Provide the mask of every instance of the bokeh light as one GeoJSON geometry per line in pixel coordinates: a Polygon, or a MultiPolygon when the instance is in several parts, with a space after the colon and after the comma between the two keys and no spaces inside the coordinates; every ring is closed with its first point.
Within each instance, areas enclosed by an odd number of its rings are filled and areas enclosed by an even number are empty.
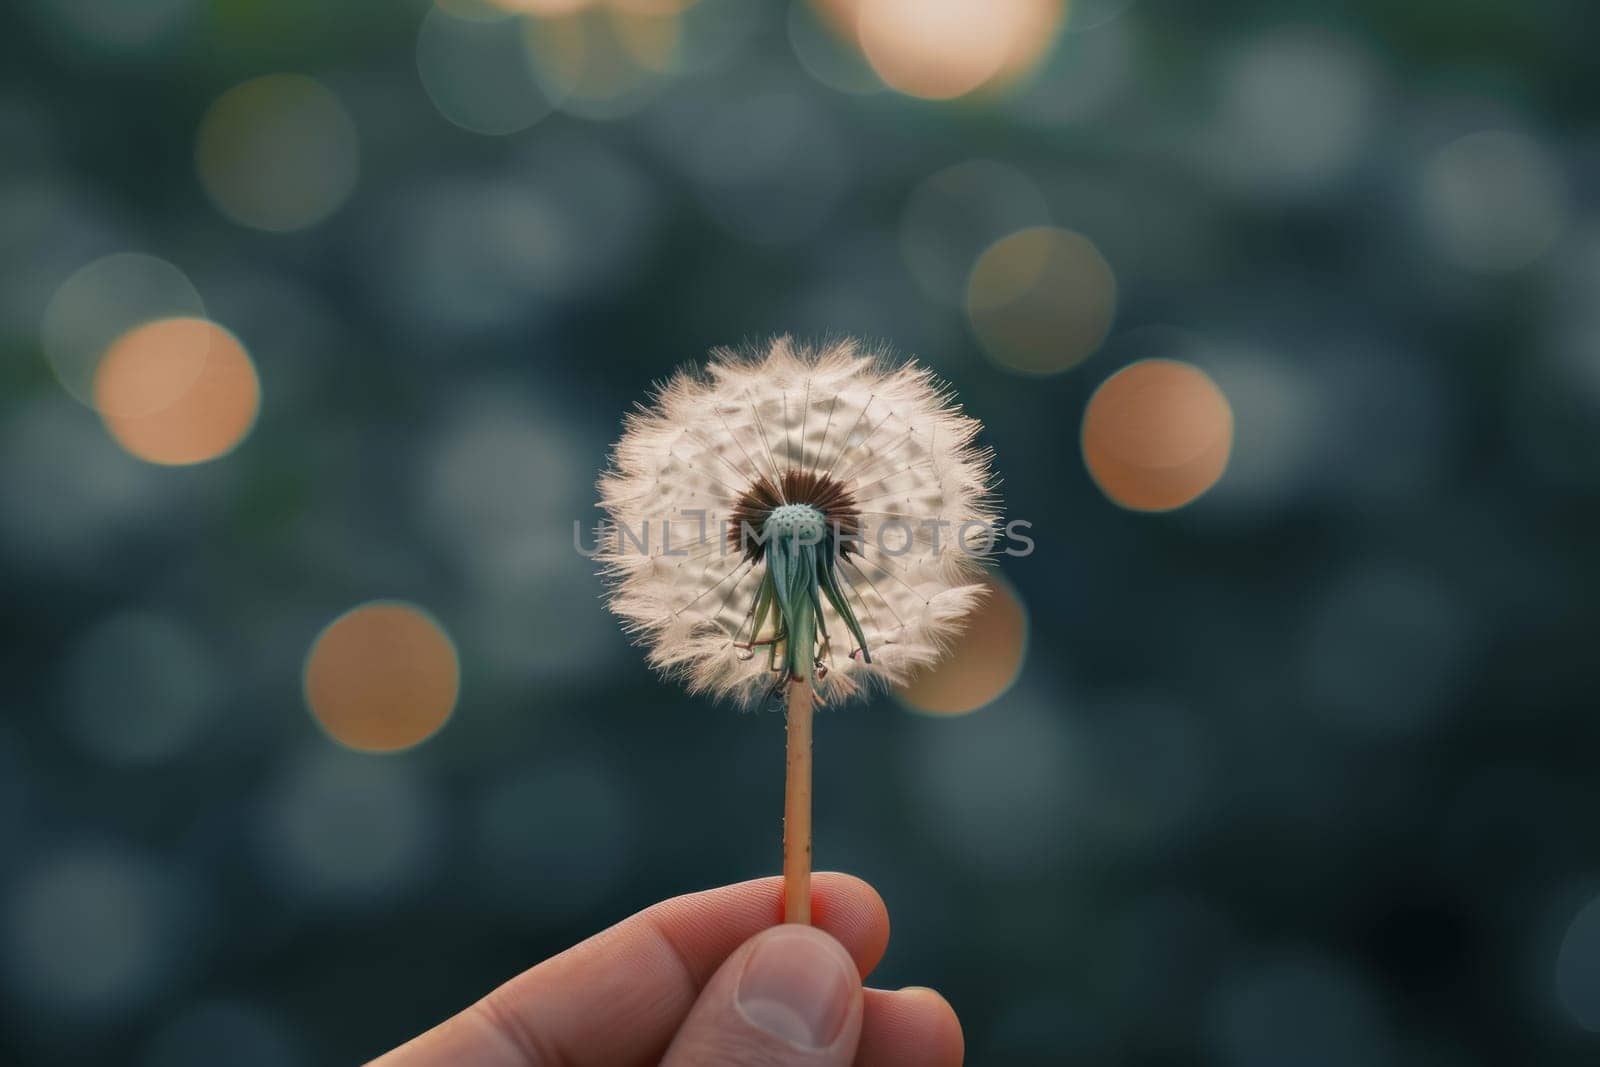
{"type": "Polygon", "coordinates": [[[1202,507],[1226,513],[1234,521],[1253,515],[1277,514],[1300,498],[1311,488],[1321,470],[1320,462],[1331,444],[1343,449],[1350,447],[1342,438],[1331,442],[1328,435],[1339,426],[1327,409],[1327,396],[1306,365],[1274,351],[1231,340],[1224,343],[1180,346],[1220,387],[1234,415],[1233,444],[1225,476],[1204,499],[1202,507]]]}
{"type": "Polygon", "coordinates": [[[0,579],[10,677],[0,726],[0,1062],[294,1067],[367,1061],[542,958],[670,894],[776,868],[782,711],[740,715],[658,680],[605,607],[603,581],[573,547],[619,419],[677,361],[779,331],[816,343],[844,335],[915,357],[957,390],[994,448],[1006,513],[1035,524],[1033,559],[1001,559],[986,603],[943,668],[818,721],[817,864],[866,877],[895,906],[889,985],[950,983],[976,1062],[1472,1067],[1582,1063],[1600,1046],[1600,864],[1584,815],[1600,797],[1592,763],[1594,634],[1600,625],[1600,98],[1580,0],[1544,4],[1360,4],[1359,19],[1304,6],[1141,4],[1134,0],[416,0],[409,4],[274,4],[265,0],[21,0],[0,93],[0,579]],[[377,597],[404,597],[455,683],[429,710],[389,661],[339,717],[312,703],[314,645],[339,617],[377,597]],[[1098,386],[1150,357],[1198,368],[1200,410],[1112,422],[1133,506],[1110,501],[1081,438],[1098,386]],[[253,400],[231,411],[222,443],[158,449],[134,428],[215,416],[202,380],[230,363],[253,400]]]}
{"type": "Polygon", "coordinates": [[[201,319],[182,318],[154,322],[130,331],[111,346],[94,377],[94,404],[112,438],[129,453],[148,462],[170,466],[192,465],[215,459],[234,449],[252,429],[260,407],[261,391],[253,363],[238,339],[222,327],[201,319]],[[203,352],[198,372],[190,379],[197,352],[203,352]]]}
{"type": "Polygon", "coordinates": [[[502,21],[513,17],[517,12],[510,6],[513,0],[433,0],[436,6],[450,15],[461,19],[483,21],[502,21]]]}
{"type": "MultiPolygon", "coordinates": [[[[1071,33],[1081,33],[1092,30],[1098,31],[1103,30],[1115,21],[1134,4],[1135,0],[1070,0],[1068,7],[1069,14],[1067,31],[1071,33]]],[[[1094,38],[1097,42],[1104,37],[1104,33],[1095,33],[1094,38]]]]}
{"type": "Polygon", "coordinates": [[[560,110],[588,119],[613,119],[635,112],[656,90],[677,62],[682,35],[682,25],[676,14],[607,8],[529,21],[525,29],[531,64],[544,91],[560,110]]]}
{"type": "MultiPolygon", "coordinates": [[[[1076,124],[1090,124],[1114,106],[1131,87],[1138,84],[1135,69],[1139,55],[1133,43],[1134,32],[1124,21],[1112,21],[1091,33],[1068,33],[1050,56],[1016,93],[1008,95],[1006,111],[1042,128],[1055,129],[1076,124]]],[[[1073,0],[1068,30],[1074,30],[1083,7],[1082,0],[1073,0]]]]}
{"type": "Polygon", "coordinates": [[[1566,178],[1540,143],[1520,133],[1491,129],[1465,136],[1441,149],[1424,169],[1421,193],[1424,229],[1433,246],[1447,259],[1468,270],[1485,273],[1511,272],[1540,258],[1551,247],[1566,227],[1570,209],[1566,178]]]}
{"type": "Polygon", "coordinates": [[[527,530],[561,526],[564,536],[556,551],[570,554],[565,529],[588,489],[576,446],[558,419],[517,399],[514,391],[481,388],[462,392],[441,410],[439,424],[420,453],[414,480],[418,490],[419,521],[440,548],[455,556],[464,576],[487,588],[545,577],[545,561],[550,546],[527,536],[527,530]],[[529,470],[544,471],[537,488],[528,485],[529,470]]]}
{"type": "Polygon", "coordinates": [[[417,457],[415,521],[462,577],[463,601],[453,615],[455,634],[493,677],[515,685],[575,676],[605,668],[622,649],[616,629],[595,595],[592,573],[573,565],[570,524],[589,504],[578,433],[561,418],[519,401],[515,389],[499,383],[464,391],[442,410],[440,422],[417,457]],[[529,529],[562,530],[560,538],[529,538],[529,529]],[[545,471],[537,487],[529,488],[527,471],[545,471]],[[553,602],[566,605],[559,613],[548,609],[553,602]]]}
{"type": "MultiPolygon", "coordinates": [[[[136,253],[117,253],[98,259],[78,270],[57,289],[46,307],[40,329],[40,342],[54,375],[66,390],[85,405],[95,406],[96,373],[112,344],[136,328],[160,319],[203,316],[206,309],[193,285],[179,269],[163,259],[136,253]]],[[[176,361],[185,366],[199,363],[193,352],[176,361]]]]}
{"type": "Polygon", "coordinates": [[[1006,3],[991,3],[982,5],[982,9],[999,23],[1006,40],[1003,58],[999,67],[982,87],[984,92],[1005,92],[1020,84],[1031,81],[1037,69],[1057,45],[1072,0],[1010,0],[1006,3]]]}
{"type": "MultiPolygon", "coordinates": [[[[603,296],[630,279],[651,236],[657,206],[652,185],[634,162],[589,140],[547,131],[535,151],[492,179],[443,181],[387,206],[373,235],[374,257],[382,266],[372,276],[390,300],[421,325],[475,336],[542,321],[566,302],[603,296]]],[[[455,350],[440,345],[441,359],[455,350]]]]}
{"type": "Polygon", "coordinates": [[[29,569],[92,574],[175,513],[175,487],[156,470],[120,450],[92,419],[85,419],[83,409],[60,393],[43,393],[12,409],[0,432],[0,546],[29,569]]]}
{"type": "Polygon", "coordinates": [[[391,752],[416,745],[436,732],[453,712],[459,691],[459,664],[454,645],[439,623],[420,609],[406,603],[378,601],[360,606],[335,619],[314,641],[304,669],[304,693],[312,713],[333,738],[354,749],[372,752],[391,752]]]}
{"type": "Polygon", "coordinates": [[[426,875],[437,837],[438,803],[410,761],[378,760],[350,751],[323,746],[290,762],[265,799],[262,826],[267,876],[293,894],[325,899],[331,907],[346,904],[367,909],[380,899],[402,894],[426,875]]]}
{"type": "MultiPolygon", "coordinates": [[[[1459,415],[1451,396],[1456,386],[1435,363],[1416,351],[1370,335],[1330,336],[1325,348],[1314,350],[1319,372],[1318,401],[1328,412],[1321,434],[1318,474],[1325,487],[1361,505],[1394,504],[1412,500],[1442,484],[1462,446],[1459,436],[1459,415]]],[[[1244,447],[1242,433],[1236,437],[1236,457],[1244,447]]],[[[1218,378],[1226,391],[1228,381],[1218,378]]]]}
{"type": "Polygon", "coordinates": [[[1012,876],[1058,863],[1082,842],[1071,823],[1085,778],[1087,756],[1057,693],[1041,693],[1023,684],[983,714],[960,716],[915,731],[907,740],[904,791],[920,799],[913,813],[944,855],[960,863],[981,866],[986,879],[1012,876]]]}
{"type": "Polygon", "coordinates": [[[1353,42],[1315,27],[1280,27],[1248,43],[1229,59],[1222,75],[1220,109],[1208,145],[1213,157],[1208,162],[1220,175],[1251,192],[1291,194],[1314,192],[1328,186],[1347,173],[1365,149],[1380,102],[1375,61],[1353,42]]]}
{"type": "Polygon", "coordinates": [[[116,3],[106,3],[99,0],[36,0],[36,5],[71,31],[80,39],[97,48],[115,52],[136,51],[150,48],[175,38],[195,17],[202,5],[201,0],[122,0],[116,3]]]}
{"type": "Polygon", "coordinates": [[[1233,447],[1224,477],[1195,506],[1208,521],[1240,523],[1283,513],[1311,500],[1335,501],[1360,510],[1402,507],[1437,488],[1460,449],[1460,414],[1453,398],[1457,385],[1428,354],[1374,332],[1366,324],[1346,323],[1294,341],[1292,351],[1276,340],[1269,346],[1237,337],[1198,338],[1163,329],[1138,330],[1117,336],[1117,351],[1169,353],[1204,370],[1225,394],[1234,415],[1233,447]]]}
{"type": "Polygon", "coordinates": [[[1572,919],[1561,939],[1555,967],[1555,984],[1560,1003],[1574,1022],[1590,1033],[1600,1033],[1600,896],[1588,901],[1572,919]]]}
{"type": "Polygon", "coordinates": [[[104,619],[82,636],[63,665],[64,722],[80,744],[97,757],[114,765],[148,765],[168,760],[190,747],[202,732],[213,709],[218,679],[209,655],[196,636],[177,620],[149,612],[126,612],[104,619]]]}
{"type": "Polygon", "coordinates": [[[1055,227],[1031,227],[1009,235],[989,247],[974,264],[967,286],[967,310],[974,330],[988,355],[1006,369],[1028,374],[1047,375],[1073,368],[1097,350],[1110,328],[1117,304],[1117,286],[1112,270],[1093,243],[1081,234],[1055,227]]]}
{"type": "Polygon", "coordinates": [[[703,0],[599,0],[599,2],[608,3],[616,10],[633,13],[660,16],[681,14],[698,5],[703,0]]]}
{"type": "Polygon", "coordinates": [[[900,701],[915,710],[940,715],[961,715],[982,708],[1003,695],[1015,682],[1026,656],[1029,624],[1026,610],[1012,585],[998,576],[986,576],[984,580],[990,592],[972,613],[961,636],[947,656],[896,691],[900,701]]]}
{"type": "Polygon", "coordinates": [[[203,319],[175,318],[145,324],[125,333],[109,346],[98,366],[93,383],[93,405],[103,416],[138,417],[155,414],[173,406],[198,382],[207,365],[214,340],[214,328],[203,319]]]}
{"type": "Polygon", "coordinates": [[[819,82],[838,91],[853,94],[868,94],[881,92],[886,88],[854,45],[853,0],[822,0],[790,0],[787,27],[791,48],[802,67],[819,82]],[[841,9],[850,6],[850,11],[829,9],[841,9]]]}
{"type": "Polygon", "coordinates": [[[1196,499],[1219,480],[1227,466],[1233,443],[1233,415],[1227,399],[1206,373],[1191,365],[1173,360],[1150,359],[1131,364],[1105,381],[1091,398],[1083,420],[1081,443],[1085,463],[1098,486],[1113,502],[1138,511],[1163,511],[1178,508],[1196,499]]]}
{"type": "Polygon", "coordinates": [[[196,904],[156,858],[110,844],[80,841],[63,846],[21,868],[9,886],[0,913],[0,934],[5,951],[0,953],[0,975],[9,993],[8,1002],[64,1020],[93,1021],[117,1018],[160,997],[175,978],[184,950],[181,911],[196,904]]]}
{"type": "Polygon", "coordinates": [[[439,112],[450,122],[472,132],[491,135],[505,135],[525,130],[549,113],[550,106],[529,65],[523,41],[523,29],[515,19],[492,21],[459,17],[437,7],[427,12],[417,36],[416,62],[423,87],[439,112]]]}
{"type": "Polygon", "coordinates": [[[574,14],[603,2],[605,0],[492,0],[507,11],[542,17],[556,17],[574,14]]]}
{"type": "Polygon", "coordinates": [[[522,180],[448,182],[413,197],[402,197],[386,213],[375,243],[393,254],[377,257],[376,279],[385,284],[397,306],[410,318],[430,328],[472,333],[537,318],[570,278],[569,265],[579,239],[571,220],[535,183],[522,180]]]}
{"type": "Polygon", "coordinates": [[[1600,302],[1594,298],[1600,291],[1600,226],[1589,224],[1570,233],[1552,267],[1551,315],[1547,322],[1544,350],[1530,359],[1518,359],[1514,393],[1512,433],[1524,462],[1548,485],[1588,489],[1600,483],[1600,451],[1588,446],[1600,433],[1600,302]]]}
{"type": "Polygon", "coordinates": [[[856,31],[862,52],[885,83],[905,94],[939,101],[966,95],[986,85],[1008,83],[1030,70],[1051,46],[1065,14],[1062,0],[988,0],[980,5],[969,0],[857,0],[856,31]]]}
{"type": "Polygon", "coordinates": [[[1021,229],[1048,224],[1050,211],[1043,195],[1033,179],[1002,163],[982,159],[963,162],[934,173],[915,188],[901,213],[899,232],[901,253],[912,278],[930,297],[953,306],[961,306],[972,265],[992,243],[1021,229]]]}
{"type": "Polygon", "coordinates": [[[819,233],[852,184],[854,158],[843,143],[836,119],[812,94],[795,93],[762,78],[744,95],[706,93],[678,94],[660,108],[659,134],[662,150],[671,154],[694,180],[706,209],[731,231],[748,241],[764,244],[796,244],[819,233]]]}
{"type": "Polygon", "coordinates": [[[318,81],[301,75],[276,74],[247,81],[226,92],[205,112],[196,139],[196,162],[201,183],[219,210],[242,225],[275,232],[299,231],[323,221],[342,206],[355,187],[359,170],[359,141],[353,121],[337,97],[318,81]]]}
{"type": "MultiPolygon", "coordinates": [[[[116,231],[102,196],[91,186],[57,171],[52,164],[34,169],[19,161],[14,174],[0,180],[0,244],[10,251],[0,262],[0,343],[33,346],[41,340],[41,326],[47,308],[65,281],[86,265],[125,247],[129,237],[116,231]]],[[[16,142],[31,140],[26,130],[0,133],[16,142]]]]}
{"type": "Polygon", "coordinates": [[[799,0],[810,8],[814,17],[823,25],[835,33],[849,39],[854,39],[862,0],[799,0]]]}

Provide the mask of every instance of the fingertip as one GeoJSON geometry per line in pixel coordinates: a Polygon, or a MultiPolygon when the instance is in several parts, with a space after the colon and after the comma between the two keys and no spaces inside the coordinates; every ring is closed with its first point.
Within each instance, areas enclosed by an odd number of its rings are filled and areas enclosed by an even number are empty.
{"type": "Polygon", "coordinates": [[[813,874],[813,892],[820,890],[857,899],[864,903],[886,911],[882,898],[874,886],[860,877],[846,872],[834,871],[818,871],[813,874]]]}
{"type": "Polygon", "coordinates": [[[839,872],[820,872],[813,876],[813,917],[815,925],[831,933],[850,948],[862,976],[868,976],[881,960],[889,942],[890,924],[887,906],[876,889],[862,878],[839,872]]]}
{"type": "Polygon", "coordinates": [[[803,1047],[820,1050],[834,1046],[851,1023],[858,1027],[861,1008],[862,988],[853,957],[839,941],[825,931],[808,925],[786,924],[763,932],[747,943],[737,981],[734,1002],[739,1015],[766,1034],[803,1047]]]}
{"type": "Polygon", "coordinates": [[[926,1062],[932,1064],[948,1063],[958,1065],[963,1062],[965,1045],[963,1028],[958,1015],[943,994],[929,987],[911,986],[895,992],[897,1003],[904,1005],[906,1013],[919,1021],[927,1038],[930,1054],[926,1062]],[[940,1051],[945,1058],[938,1057],[940,1051]]]}
{"type": "Polygon", "coordinates": [[[862,1067],[959,1067],[964,1061],[964,1032],[954,1009],[939,992],[925,987],[908,987],[897,991],[865,990],[865,1008],[857,1062],[862,1067]]]}
{"type": "Polygon", "coordinates": [[[964,1056],[964,1030],[958,1016],[953,1007],[941,993],[929,987],[914,986],[897,991],[907,1004],[915,1005],[914,1011],[923,1014],[925,1022],[936,1043],[955,1051],[952,1062],[960,1063],[964,1056]]]}
{"type": "Polygon", "coordinates": [[[782,924],[759,932],[732,954],[711,979],[680,1028],[662,1063],[664,1067],[677,1067],[713,1063],[738,1063],[840,1067],[856,1063],[856,1050],[864,1009],[863,991],[852,952],[829,932],[811,925],[782,924]]]}

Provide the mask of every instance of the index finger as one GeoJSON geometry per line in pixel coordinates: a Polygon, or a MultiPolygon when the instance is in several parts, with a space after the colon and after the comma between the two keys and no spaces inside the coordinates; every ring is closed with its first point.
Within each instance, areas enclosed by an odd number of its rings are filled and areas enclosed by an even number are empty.
{"type": "MultiPolygon", "coordinates": [[[[471,1008],[374,1062],[373,1067],[419,1067],[434,1064],[469,1062],[485,1067],[657,1063],[707,980],[727,956],[756,933],[781,920],[782,886],[780,878],[766,878],[682,896],[654,905],[508,981],[471,1008]]],[[[813,922],[845,945],[864,978],[881,959],[889,934],[887,911],[877,892],[864,881],[843,873],[819,873],[813,879],[813,922]]]]}

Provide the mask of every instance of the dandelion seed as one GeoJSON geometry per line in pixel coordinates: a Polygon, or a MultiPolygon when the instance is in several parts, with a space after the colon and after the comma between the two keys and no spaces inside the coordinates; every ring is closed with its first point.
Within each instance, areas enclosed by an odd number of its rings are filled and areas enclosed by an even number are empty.
{"type": "Polygon", "coordinates": [[[785,823],[786,917],[809,921],[810,723],[814,703],[839,703],[869,687],[902,684],[945,653],[986,590],[972,540],[992,546],[997,514],[990,488],[990,453],[974,443],[981,424],[961,413],[948,389],[915,363],[894,363],[847,340],[812,351],[780,338],[759,352],[716,351],[704,370],[681,370],[629,417],[598,488],[609,521],[598,556],[610,586],[610,607],[648,650],[649,662],[690,689],[751,707],[785,693],[789,728],[789,779],[785,823]]]}

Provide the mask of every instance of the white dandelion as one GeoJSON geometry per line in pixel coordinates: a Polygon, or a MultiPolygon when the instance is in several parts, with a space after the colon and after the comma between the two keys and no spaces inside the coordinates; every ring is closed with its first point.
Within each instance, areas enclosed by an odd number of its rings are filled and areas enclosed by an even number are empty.
{"type": "Polygon", "coordinates": [[[648,651],[649,663],[696,691],[754,706],[787,689],[790,755],[785,857],[789,918],[806,922],[809,870],[810,718],[813,704],[841,702],[867,687],[902,684],[946,652],[986,589],[979,578],[997,523],[988,450],[974,444],[981,425],[961,412],[950,391],[923,367],[863,351],[851,340],[808,351],[781,337],[759,352],[715,351],[704,370],[682,370],[629,418],[599,485],[603,523],[597,553],[610,587],[609,604],[648,651]]]}

